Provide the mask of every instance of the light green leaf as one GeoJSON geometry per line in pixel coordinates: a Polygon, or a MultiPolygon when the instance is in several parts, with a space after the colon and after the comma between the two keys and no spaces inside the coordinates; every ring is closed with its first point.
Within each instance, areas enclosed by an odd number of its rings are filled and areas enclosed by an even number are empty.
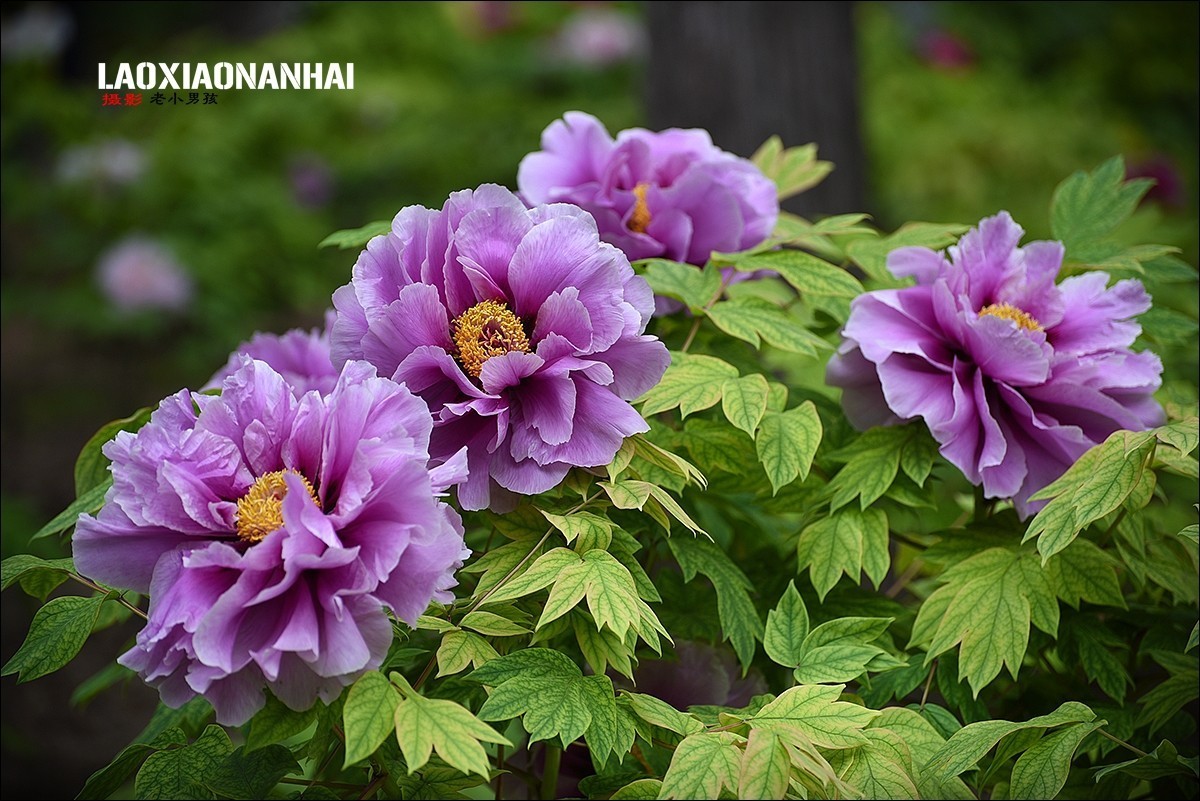
{"type": "Polygon", "coordinates": [[[885,574],[889,563],[887,518],[882,510],[872,508],[861,511],[852,507],[844,507],[828,517],[817,521],[802,530],[797,546],[799,569],[809,568],[811,582],[822,600],[837,582],[843,573],[857,582],[862,569],[869,568],[868,575],[877,586],[885,574]]]}
{"type": "MultiPolygon", "coordinates": [[[[487,640],[471,632],[457,630],[446,633],[443,637],[436,654],[436,659],[439,670],[437,676],[452,675],[464,671],[469,665],[477,668],[498,657],[496,650],[487,640]]],[[[480,614],[478,611],[469,614],[480,614]]]]}
{"type": "Polygon", "coordinates": [[[867,744],[854,749],[836,752],[831,758],[831,764],[838,770],[840,778],[859,792],[864,799],[917,799],[921,797],[912,774],[911,755],[907,746],[899,736],[885,729],[870,728],[863,731],[868,740],[867,744]]]}
{"type": "Polygon", "coordinates": [[[345,751],[344,766],[348,767],[368,757],[375,752],[395,727],[395,711],[401,697],[385,676],[377,671],[369,671],[356,681],[347,694],[343,711],[343,724],[345,736],[345,751]]]}
{"type": "Polygon", "coordinates": [[[880,281],[894,283],[894,278],[887,269],[886,260],[889,253],[901,247],[916,246],[939,250],[954,243],[962,233],[968,230],[968,226],[956,224],[944,224],[920,222],[912,222],[906,224],[889,236],[881,238],[864,238],[853,241],[847,247],[847,255],[871,277],[880,281]]]}
{"type": "Polygon", "coordinates": [[[643,274],[649,284],[656,294],[678,299],[683,302],[694,312],[698,311],[716,297],[722,286],[721,273],[713,267],[702,269],[690,264],[683,264],[663,259],[650,259],[645,262],[643,274]]]}
{"type": "Polygon", "coordinates": [[[483,597],[515,569],[537,548],[540,535],[526,537],[491,549],[479,558],[464,567],[463,571],[469,573],[483,573],[475,589],[473,597],[477,599],[483,597]]]}
{"type": "Polygon", "coordinates": [[[806,648],[799,665],[794,672],[795,679],[798,683],[809,684],[843,683],[861,676],[866,670],[867,664],[884,651],[876,646],[857,644],[839,644],[806,648]]]}
{"type": "Polygon", "coordinates": [[[563,534],[568,543],[573,542],[577,536],[586,536],[606,542],[604,548],[611,539],[611,532],[613,525],[608,519],[590,512],[578,512],[566,516],[554,514],[543,510],[539,510],[548,521],[563,534]]]}
{"type": "Polygon", "coordinates": [[[583,677],[582,687],[589,700],[592,720],[585,732],[585,740],[596,764],[604,765],[612,754],[622,759],[632,748],[636,732],[634,724],[625,710],[617,705],[611,680],[606,676],[597,674],[583,677]]]}
{"type": "Polygon", "coordinates": [[[498,721],[520,717],[533,742],[557,737],[564,747],[583,735],[592,720],[589,692],[583,686],[583,676],[577,665],[560,652],[543,648],[528,648],[493,660],[471,674],[469,678],[494,687],[477,715],[482,721],[498,721]]]}
{"type": "Polygon", "coordinates": [[[1200,418],[1190,417],[1155,429],[1154,434],[1159,441],[1171,446],[1185,454],[1190,454],[1200,443],[1200,418]]]}
{"type": "Polygon", "coordinates": [[[96,595],[90,597],[64,596],[53,599],[36,611],[25,640],[0,671],[0,675],[19,673],[18,683],[34,680],[60,669],[78,654],[96,622],[106,596],[96,595]]]}
{"type": "Polygon", "coordinates": [[[737,378],[738,370],[726,362],[710,356],[672,353],[672,362],[660,382],[642,397],[642,415],[647,416],[678,407],[682,417],[713,406],[720,401],[724,382],[727,378],[737,378]]]}
{"type": "Polygon", "coordinates": [[[553,677],[569,679],[577,675],[582,675],[577,665],[563,653],[554,650],[542,648],[529,648],[515,651],[476,669],[468,678],[485,685],[496,686],[515,678],[538,678],[553,677]]]}
{"type": "Polygon", "coordinates": [[[722,789],[737,791],[742,750],[738,747],[739,737],[729,732],[700,732],[686,737],[676,748],[669,767],[664,777],[659,797],[663,799],[717,799],[722,789]]]}
{"type": "Polygon", "coordinates": [[[724,638],[730,641],[745,671],[749,668],[755,649],[755,642],[763,637],[763,624],[747,591],[753,586],[742,572],[719,547],[710,542],[675,537],[668,540],[668,544],[683,572],[685,581],[692,581],[698,572],[709,578],[717,592],[718,610],[724,638]]]}
{"type": "Polygon", "coordinates": [[[776,184],[779,199],[782,200],[799,193],[817,184],[833,170],[833,163],[817,160],[817,145],[812,143],[784,149],[779,136],[772,136],[752,155],[751,160],[762,172],[776,184]]]}
{"type": "Polygon", "coordinates": [[[737,794],[738,799],[783,799],[789,786],[791,770],[791,760],[784,741],[768,729],[754,729],[750,733],[739,768],[737,794]]]}
{"type": "Polygon", "coordinates": [[[638,779],[619,789],[610,796],[611,801],[654,801],[659,798],[662,782],[656,779],[638,779]]]}
{"type": "Polygon", "coordinates": [[[1058,597],[1078,610],[1081,601],[1125,608],[1125,601],[1116,572],[1117,560],[1086,539],[1076,539],[1045,562],[1047,576],[1058,597]]]}
{"type": "Polygon", "coordinates": [[[485,635],[498,637],[513,636],[529,633],[529,629],[505,617],[486,611],[471,611],[464,616],[459,624],[463,628],[472,630],[485,635]]]}
{"type": "Polygon", "coordinates": [[[112,483],[111,475],[78,497],[61,512],[32,536],[31,541],[60,533],[74,526],[79,516],[85,513],[91,514],[96,512],[103,506],[106,492],[112,483]]]}
{"type": "Polygon", "coordinates": [[[246,751],[250,752],[285,740],[302,732],[315,722],[319,713],[318,707],[314,706],[302,712],[296,712],[285,705],[273,695],[268,693],[265,706],[251,719],[246,740],[246,751]]]}
{"type": "Polygon", "coordinates": [[[751,297],[742,297],[717,303],[707,310],[707,314],[716,326],[726,333],[760,348],[762,341],[788,352],[816,357],[819,351],[832,349],[832,345],[803,328],[798,318],[793,317],[768,301],[751,297]]]}
{"type": "Polygon", "coordinates": [[[663,701],[653,696],[625,691],[623,691],[622,696],[635,715],[650,724],[664,728],[682,735],[689,735],[704,729],[703,724],[693,716],[682,713],[663,701]]]}
{"type": "Polygon", "coordinates": [[[607,627],[622,638],[639,616],[637,587],[629,570],[607,551],[590,550],[562,569],[552,588],[536,628],[540,628],[568,612],[586,596],[588,608],[598,627],[607,627]]]}
{"type": "Polygon", "coordinates": [[[975,797],[963,782],[957,778],[942,780],[928,772],[920,769],[944,744],[945,738],[932,724],[912,709],[893,707],[881,710],[880,716],[873,720],[867,730],[886,729],[898,735],[909,748],[914,768],[913,773],[921,797],[929,798],[973,800],[975,797]]]}
{"type": "Polygon", "coordinates": [[[1013,766],[1010,785],[1010,793],[1013,798],[1037,798],[1054,799],[1065,785],[1076,752],[1085,737],[1103,725],[1106,721],[1096,721],[1089,723],[1072,725],[1044,737],[1023,753],[1013,766]]]}
{"type": "Polygon", "coordinates": [[[397,739],[410,775],[425,765],[434,751],[449,765],[466,774],[478,774],[486,779],[490,776],[488,755],[480,743],[485,742],[511,746],[509,741],[458,703],[443,699],[427,699],[414,692],[407,692],[404,700],[395,707],[394,723],[397,739]]]}
{"type": "Polygon", "coordinates": [[[911,435],[909,427],[872,430],[859,441],[852,457],[830,482],[828,488],[831,498],[831,509],[835,510],[859,497],[860,508],[865,509],[885,493],[895,480],[899,470],[901,455],[911,435]],[[867,447],[869,443],[880,442],[879,447],[867,447]],[[874,431],[880,431],[883,436],[875,435],[874,431]]]}
{"type": "Polygon", "coordinates": [[[751,718],[751,727],[769,729],[794,728],[818,746],[830,749],[854,748],[869,742],[861,730],[880,713],[848,702],[837,700],[845,685],[800,685],[789,689],[765,706],[751,718]]]}
{"type": "Polygon", "coordinates": [[[811,401],[806,401],[799,406],[786,412],[768,412],[763,416],[756,440],[758,457],[772,485],[773,494],[798,477],[802,480],[807,478],[814,455],[821,441],[823,432],[819,417],[811,401]]]}
{"type": "Polygon", "coordinates": [[[219,725],[209,725],[195,742],[182,748],[159,751],[149,756],[139,771],[135,780],[134,793],[136,799],[211,799],[216,796],[208,783],[220,773],[221,764],[235,750],[227,733],[219,725]]]}
{"type": "Polygon", "coordinates": [[[769,391],[766,379],[763,375],[756,373],[735,379],[731,378],[726,380],[722,390],[722,410],[729,422],[752,437],[766,410],[769,391]]]}
{"type": "Polygon", "coordinates": [[[1005,736],[1021,730],[1039,728],[1044,729],[1068,724],[1089,723],[1095,719],[1095,714],[1084,704],[1072,701],[1060,705],[1054,712],[1033,718],[1025,722],[1012,722],[1001,720],[991,720],[970,724],[953,733],[942,747],[928,760],[923,769],[946,779],[957,776],[972,767],[1005,736]]]}
{"type": "Polygon", "coordinates": [[[750,256],[738,262],[737,268],[742,271],[772,270],[776,272],[802,295],[815,295],[851,299],[863,293],[863,286],[848,272],[842,268],[801,250],[780,250],[750,256]]]}
{"type": "Polygon", "coordinates": [[[122,431],[135,432],[148,421],[154,409],[146,407],[125,418],[115,420],[104,425],[85,444],[76,460],[74,471],[76,497],[81,496],[96,486],[109,480],[109,461],[102,453],[102,447],[122,431]]]}
{"type": "Polygon", "coordinates": [[[597,675],[602,675],[609,665],[628,678],[632,678],[632,652],[623,638],[619,637],[608,628],[598,629],[588,614],[577,611],[571,618],[572,627],[584,657],[597,675]]]}
{"type": "Polygon", "coordinates": [[[629,480],[619,480],[612,482],[603,482],[599,483],[615,506],[620,509],[642,509],[650,495],[649,485],[645,482],[629,480]]]}
{"type": "Polygon", "coordinates": [[[488,596],[486,604],[495,604],[520,598],[538,591],[553,583],[567,566],[578,563],[580,556],[569,549],[559,547],[540,556],[523,573],[519,573],[488,596]]]}
{"type": "Polygon", "coordinates": [[[708,535],[687,513],[671,495],[663,488],[653,484],[648,484],[648,491],[652,498],[673,518],[694,533],[703,535],[707,537],[708,535]]]}
{"type": "Polygon", "coordinates": [[[1194,625],[1184,650],[1185,653],[1189,652],[1200,643],[1200,622],[1194,625]]]}
{"type": "Polygon", "coordinates": [[[765,653],[778,664],[788,667],[794,667],[799,664],[803,653],[803,642],[809,631],[809,619],[807,610],[792,580],[788,586],[775,609],[768,612],[763,641],[765,653]]]}
{"type": "Polygon", "coordinates": [[[335,247],[344,250],[354,250],[363,248],[370,240],[376,236],[387,234],[391,231],[391,221],[382,220],[368,223],[358,229],[345,229],[333,232],[327,236],[319,243],[318,248],[335,247]]]}

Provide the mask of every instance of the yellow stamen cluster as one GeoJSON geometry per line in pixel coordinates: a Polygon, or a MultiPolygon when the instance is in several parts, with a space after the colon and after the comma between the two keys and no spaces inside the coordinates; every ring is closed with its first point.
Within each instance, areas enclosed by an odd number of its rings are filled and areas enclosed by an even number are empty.
{"type": "Polygon", "coordinates": [[[651,221],[651,215],[647,204],[646,195],[650,184],[644,183],[639,183],[632,190],[635,197],[635,206],[627,224],[629,229],[637,233],[645,233],[651,221]]]}
{"type": "Polygon", "coordinates": [[[997,317],[1015,322],[1018,326],[1030,331],[1039,331],[1043,330],[1038,321],[1028,313],[1008,303],[1002,303],[989,305],[979,310],[979,317],[987,315],[997,317]]]}
{"type": "Polygon", "coordinates": [[[457,348],[457,356],[466,371],[473,377],[479,377],[484,363],[490,358],[514,351],[530,353],[530,345],[520,319],[501,301],[487,300],[474,305],[453,320],[451,326],[451,333],[457,348]]]}
{"type": "Polygon", "coordinates": [[[268,473],[259,477],[237,504],[236,527],[239,538],[251,544],[255,544],[283,525],[282,510],[283,500],[287,493],[287,487],[284,476],[288,473],[298,476],[305,487],[314,504],[319,504],[314,487],[309,480],[297,471],[289,469],[268,473]]]}

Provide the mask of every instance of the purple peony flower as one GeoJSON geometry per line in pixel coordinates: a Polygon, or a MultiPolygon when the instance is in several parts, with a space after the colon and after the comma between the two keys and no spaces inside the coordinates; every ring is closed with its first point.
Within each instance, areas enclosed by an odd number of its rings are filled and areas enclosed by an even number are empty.
{"type": "Polygon", "coordinates": [[[656,256],[704,266],[713,251],[738,251],[764,242],[774,228],[779,211],[776,186],[750,162],[714,147],[708,132],[698,129],[670,129],[658,133],[634,128],[618,133],[615,142],[596,117],[573,110],[551,124],[542,134],[542,150],[525,156],[519,167],[518,184],[523,198],[530,203],[568,202],[580,206],[595,217],[602,239],[622,249],[631,261],[656,256]]]}
{"type": "Polygon", "coordinates": [[[330,394],[337,382],[340,373],[332,364],[329,341],[329,332],[335,319],[333,309],[326,312],[324,329],[293,329],[282,335],[257,333],[247,342],[241,344],[231,355],[226,365],[216,372],[204,386],[203,390],[218,389],[226,379],[240,368],[246,357],[263,361],[282,376],[298,397],[313,389],[323,396],[330,394]]]}
{"type": "Polygon", "coordinates": [[[311,392],[298,398],[280,375],[263,362],[245,359],[242,367],[225,380],[221,397],[181,392],[162,401],[148,424],[135,434],[123,432],[103,448],[112,463],[113,483],[97,516],[81,515],[73,542],[75,564],[83,574],[113,586],[150,594],[149,620],[121,662],[156,687],[167,705],[178,706],[198,694],[212,702],[221,723],[238,726],[265,704],[264,685],[293,710],[307,709],[319,697],[329,702],[360,674],[381,664],[393,637],[384,607],[411,624],[432,600],[449,601],[454,572],[466,556],[460,517],[436,496],[464,476],[464,459],[457,458],[430,472],[427,465],[427,444],[432,422],[426,406],[403,387],[380,377],[364,362],[347,363],[329,396],[311,392]]]}
{"type": "Polygon", "coordinates": [[[890,253],[887,264],[894,275],[915,277],[915,287],[869,292],[853,300],[842,346],[828,366],[827,381],[844,389],[843,405],[852,423],[861,428],[923,417],[946,458],[992,498],[1012,498],[1022,518],[1044,505],[1029,497],[1061,475],[1080,455],[1118,429],[1143,430],[1162,423],[1163,411],[1151,395],[1160,386],[1161,362],[1153,353],[1130,350],[1141,329],[1131,318],[1149,309],[1151,300],[1138,280],[1123,280],[1108,288],[1107,274],[1095,271],[1055,282],[1065,250],[1060,242],[1040,241],[1017,247],[1024,230],[1004,211],[967,233],[947,258],[926,248],[904,247],[890,253]]]}
{"type": "Polygon", "coordinates": [[[156,241],[138,236],[130,236],[116,244],[103,254],[97,266],[97,278],[101,291],[117,310],[125,313],[149,310],[181,311],[190,303],[193,295],[193,285],[191,277],[168,250],[156,241]]]}
{"type": "Polygon", "coordinates": [[[466,445],[469,477],[457,492],[464,509],[479,509],[513,500],[495,487],[521,494],[535,494],[556,486],[572,466],[593,467],[610,463],[624,438],[648,427],[628,402],[658,383],[670,360],[660,341],[643,333],[653,307],[652,293],[618,249],[600,242],[593,218],[575,206],[549,205],[528,209],[507,188],[488,185],[452,194],[441,211],[409,206],[395,216],[390,234],[373,238],[354,266],[352,282],[334,292],[337,317],[330,340],[335,363],[363,358],[425,398],[436,420],[430,446],[434,459],[446,459],[466,445]]]}

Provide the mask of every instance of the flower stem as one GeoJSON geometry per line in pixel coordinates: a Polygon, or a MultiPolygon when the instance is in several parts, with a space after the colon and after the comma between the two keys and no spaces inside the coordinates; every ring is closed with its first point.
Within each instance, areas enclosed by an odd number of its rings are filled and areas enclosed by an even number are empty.
{"type": "MultiPolygon", "coordinates": [[[[73,573],[69,573],[70,577],[76,581],[94,590],[103,594],[107,594],[110,590],[83,577],[83,576],[73,573]]],[[[148,619],[147,614],[139,608],[129,602],[121,595],[117,595],[113,599],[144,620],[148,619]]]]}
{"type": "Polygon", "coordinates": [[[1095,731],[1103,736],[1116,743],[1126,748],[1140,758],[1148,756],[1147,753],[1105,731],[1102,727],[1095,731]]]}
{"type": "Polygon", "coordinates": [[[923,710],[926,704],[931,686],[937,666],[937,660],[935,659],[932,664],[930,671],[923,690],[920,705],[920,709],[923,710]]]}
{"type": "Polygon", "coordinates": [[[545,801],[555,798],[561,761],[562,749],[548,741],[545,746],[545,763],[539,797],[545,801]]]}

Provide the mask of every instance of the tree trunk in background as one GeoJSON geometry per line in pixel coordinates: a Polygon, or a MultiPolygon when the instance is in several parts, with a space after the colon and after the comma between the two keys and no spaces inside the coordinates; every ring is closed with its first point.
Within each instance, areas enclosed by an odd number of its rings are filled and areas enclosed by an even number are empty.
{"type": "Polygon", "coordinates": [[[835,171],[819,185],[784,203],[785,209],[808,216],[864,211],[865,168],[859,125],[857,71],[852,2],[763,2],[744,0],[737,2],[651,2],[646,4],[650,36],[647,83],[647,105],[650,128],[701,127],[710,131],[717,146],[747,157],[772,134],[778,134],[787,147],[817,142],[819,157],[835,163],[835,171]]]}

